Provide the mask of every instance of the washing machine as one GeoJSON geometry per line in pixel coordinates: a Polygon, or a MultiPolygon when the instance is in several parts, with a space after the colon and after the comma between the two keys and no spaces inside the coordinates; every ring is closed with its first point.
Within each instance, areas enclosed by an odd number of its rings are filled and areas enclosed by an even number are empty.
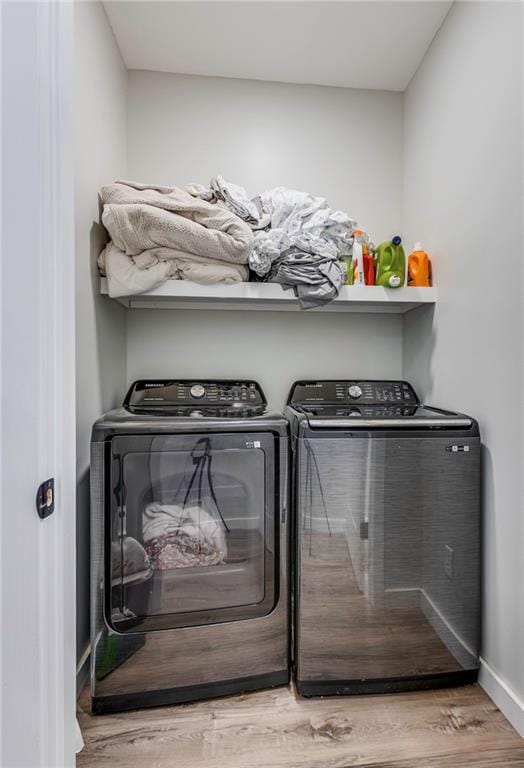
{"type": "Polygon", "coordinates": [[[92,711],[99,713],[181,702],[286,684],[289,678],[288,541],[288,425],[282,414],[269,410],[262,388],[255,381],[207,380],[144,380],[133,383],[122,407],[103,416],[93,427],[91,478],[92,514],[92,711]]]}
{"type": "Polygon", "coordinates": [[[400,691],[463,684],[476,681],[479,664],[480,613],[480,436],[477,422],[470,416],[421,405],[413,387],[405,381],[299,381],[292,386],[286,411],[290,424],[293,459],[295,583],[294,598],[294,665],[298,692],[307,696],[400,691]]]}

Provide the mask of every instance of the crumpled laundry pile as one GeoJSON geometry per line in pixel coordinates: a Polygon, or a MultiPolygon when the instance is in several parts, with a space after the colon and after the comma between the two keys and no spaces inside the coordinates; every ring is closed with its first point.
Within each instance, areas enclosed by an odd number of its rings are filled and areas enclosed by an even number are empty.
{"type": "Polygon", "coordinates": [[[187,190],[192,194],[212,203],[222,203],[236,215],[248,224],[253,230],[264,228],[270,225],[270,215],[261,210],[260,198],[250,199],[245,189],[240,186],[227,181],[219,175],[211,179],[209,188],[199,184],[188,185],[187,190]]]}
{"type": "Polygon", "coordinates": [[[214,517],[201,506],[184,507],[177,505],[170,505],[152,502],[145,507],[143,514],[143,536],[145,549],[155,570],[163,570],[182,567],[205,566],[223,564],[228,554],[224,528],[214,517]]]}
{"type": "Polygon", "coordinates": [[[209,188],[193,185],[193,192],[212,202],[221,202],[250,226],[254,233],[253,246],[249,256],[249,268],[263,281],[280,283],[284,289],[293,289],[300,302],[300,306],[305,309],[323,305],[336,298],[345,279],[346,271],[340,259],[349,258],[352,252],[353,233],[357,225],[345,212],[331,209],[324,198],[316,197],[304,192],[280,187],[267,191],[252,199],[242,187],[217,176],[211,180],[209,188]]]}
{"type": "Polygon", "coordinates": [[[356,224],[345,212],[330,209],[325,199],[312,196],[306,193],[280,187],[260,195],[263,210],[270,212],[271,222],[268,228],[255,234],[253,247],[249,260],[250,267],[267,281],[281,283],[285,289],[293,287],[303,309],[326,304],[337,296],[345,278],[345,270],[340,259],[351,254],[352,236],[356,224]]]}
{"type": "Polygon", "coordinates": [[[99,258],[100,271],[108,277],[109,294],[113,297],[147,292],[170,278],[186,279],[199,283],[233,283],[250,279],[247,264],[255,280],[280,283],[284,289],[292,289],[304,309],[322,306],[337,297],[346,276],[345,260],[351,257],[356,223],[344,212],[330,208],[325,198],[315,197],[305,192],[279,187],[267,191],[251,199],[244,188],[218,175],[211,180],[208,187],[194,183],[184,189],[151,186],[129,182],[119,182],[102,188],[101,199],[104,206],[102,220],[112,239],[99,258]]]}

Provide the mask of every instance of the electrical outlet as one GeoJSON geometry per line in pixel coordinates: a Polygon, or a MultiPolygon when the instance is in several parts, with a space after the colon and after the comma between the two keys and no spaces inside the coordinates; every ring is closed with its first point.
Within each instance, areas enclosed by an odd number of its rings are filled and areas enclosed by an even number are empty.
{"type": "Polygon", "coordinates": [[[444,570],[446,575],[449,579],[453,579],[453,575],[454,555],[453,549],[449,546],[445,544],[444,566],[444,570]]]}

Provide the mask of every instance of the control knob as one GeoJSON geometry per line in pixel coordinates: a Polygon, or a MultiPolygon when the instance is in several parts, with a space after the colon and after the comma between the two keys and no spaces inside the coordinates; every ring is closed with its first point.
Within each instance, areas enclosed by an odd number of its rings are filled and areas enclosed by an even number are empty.
{"type": "Polygon", "coordinates": [[[362,389],[357,385],[351,385],[348,389],[348,395],[353,399],[359,399],[362,395],[362,389]]]}
{"type": "Polygon", "coordinates": [[[205,388],[203,385],[199,384],[194,384],[190,389],[190,393],[193,398],[197,399],[201,399],[205,394],[205,388]]]}

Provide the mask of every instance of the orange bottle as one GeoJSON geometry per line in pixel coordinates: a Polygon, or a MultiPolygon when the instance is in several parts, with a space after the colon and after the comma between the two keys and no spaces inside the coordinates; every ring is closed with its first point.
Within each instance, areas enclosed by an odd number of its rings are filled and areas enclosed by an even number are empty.
{"type": "Polygon", "coordinates": [[[428,287],[432,285],[431,262],[427,253],[423,250],[420,242],[416,242],[413,251],[409,256],[408,263],[408,286],[419,287],[428,287]]]}

